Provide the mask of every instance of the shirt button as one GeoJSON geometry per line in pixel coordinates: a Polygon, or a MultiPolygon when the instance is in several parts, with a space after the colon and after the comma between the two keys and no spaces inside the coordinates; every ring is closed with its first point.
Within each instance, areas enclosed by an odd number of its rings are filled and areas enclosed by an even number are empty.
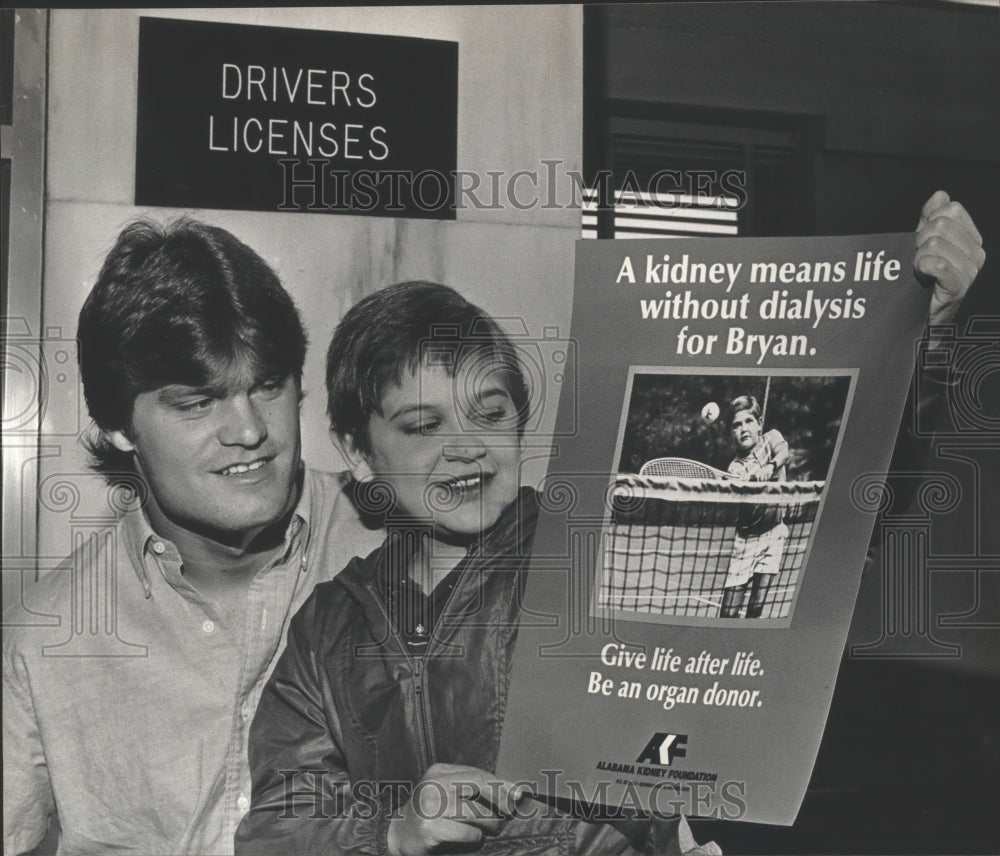
{"type": "Polygon", "coordinates": [[[204,632],[209,634],[213,632],[215,628],[214,623],[210,620],[205,620],[202,625],[202,628],[204,632]]]}
{"type": "Polygon", "coordinates": [[[248,720],[249,714],[248,706],[247,702],[243,702],[241,706],[241,716],[244,722],[248,720]]]}
{"type": "Polygon", "coordinates": [[[246,812],[248,810],[250,803],[246,796],[244,794],[240,794],[237,801],[237,805],[238,809],[242,812],[246,812]]]}
{"type": "Polygon", "coordinates": [[[155,540],[152,543],[152,551],[158,555],[161,555],[165,552],[166,548],[165,544],[161,541],[155,540]]]}

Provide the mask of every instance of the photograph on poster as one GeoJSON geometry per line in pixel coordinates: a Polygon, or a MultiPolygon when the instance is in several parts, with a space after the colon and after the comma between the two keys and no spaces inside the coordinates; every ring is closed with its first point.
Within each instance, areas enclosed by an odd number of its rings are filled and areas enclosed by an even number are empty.
{"type": "Polygon", "coordinates": [[[603,534],[596,602],[597,614],[668,623],[677,616],[717,619],[791,619],[827,479],[832,472],[842,425],[846,420],[853,377],[829,372],[821,374],[682,374],[667,367],[630,370],[607,526],[603,534]]]}

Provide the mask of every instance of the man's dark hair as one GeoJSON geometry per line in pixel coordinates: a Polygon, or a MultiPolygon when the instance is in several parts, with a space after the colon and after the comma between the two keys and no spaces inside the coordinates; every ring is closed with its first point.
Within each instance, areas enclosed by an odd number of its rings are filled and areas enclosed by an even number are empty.
{"type": "Polygon", "coordinates": [[[728,417],[730,424],[738,413],[744,411],[750,411],[756,420],[760,420],[762,411],[758,401],[753,395],[742,395],[732,400],[729,405],[728,412],[728,417]]]}
{"type": "MultiPolygon", "coordinates": [[[[294,377],[299,383],[308,341],[297,309],[275,273],[256,252],[223,229],[185,218],[163,225],[142,219],[125,226],[104,262],[96,282],[82,308],[78,321],[79,363],[85,398],[92,419],[102,431],[129,431],[136,395],[171,384],[203,386],[228,368],[241,362],[261,379],[294,377]]],[[[88,440],[94,469],[107,474],[133,470],[131,455],[117,450],[103,436],[88,440]]]]}
{"type": "Polygon", "coordinates": [[[493,317],[448,286],[428,281],[407,281],[386,287],[366,297],[349,310],[336,329],[327,352],[326,381],[331,428],[341,439],[350,436],[361,453],[371,452],[368,425],[371,416],[381,413],[383,395],[390,386],[401,382],[404,371],[414,372],[422,365],[444,368],[451,376],[470,359],[476,360],[475,376],[494,375],[500,378],[516,409],[518,433],[522,434],[530,410],[530,395],[514,344],[493,317]]]}

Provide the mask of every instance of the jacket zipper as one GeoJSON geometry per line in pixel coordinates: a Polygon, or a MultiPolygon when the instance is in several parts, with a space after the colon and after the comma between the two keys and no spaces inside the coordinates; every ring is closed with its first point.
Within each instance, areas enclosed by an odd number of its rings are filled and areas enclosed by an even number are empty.
{"type": "Polygon", "coordinates": [[[414,681],[414,690],[417,701],[417,715],[421,737],[422,767],[426,770],[433,762],[435,753],[431,741],[427,724],[430,717],[429,703],[424,692],[423,658],[417,659],[413,658],[407,648],[405,642],[394,627],[387,610],[375,586],[369,584],[367,588],[383,615],[390,634],[403,654],[410,668],[414,681]]]}
{"type": "MultiPolygon", "coordinates": [[[[432,651],[435,640],[433,634],[423,657],[415,658],[410,654],[404,641],[394,626],[387,609],[376,587],[370,583],[367,588],[378,606],[386,622],[389,632],[406,659],[414,679],[414,690],[417,701],[417,711],[421,736],[423,753],[422,762],[425,770],[435,761],[435,753],[430,736],[428,723],[431,719],[430,702],[425,691],[424,660],[432,651]]],[[[479,556],[481,552],[479,543],[474,543],[468,550],[462,561],[466,562],[479,556]]],[[[459,586],[449,594],[442,608],[442,615],[446,614],[459,586]]]]}

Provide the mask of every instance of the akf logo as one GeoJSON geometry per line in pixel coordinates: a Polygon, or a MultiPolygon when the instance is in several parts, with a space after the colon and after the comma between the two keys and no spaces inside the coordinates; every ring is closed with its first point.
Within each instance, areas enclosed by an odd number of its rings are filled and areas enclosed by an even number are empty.
{"type": "Polygon", "coordinates": [[[637,759],[635,763],[650,763],[662,766],[670,766],[676,758],[686,757],[687,734],[670,734],[658,732],[654,734],[637,759]]]}

